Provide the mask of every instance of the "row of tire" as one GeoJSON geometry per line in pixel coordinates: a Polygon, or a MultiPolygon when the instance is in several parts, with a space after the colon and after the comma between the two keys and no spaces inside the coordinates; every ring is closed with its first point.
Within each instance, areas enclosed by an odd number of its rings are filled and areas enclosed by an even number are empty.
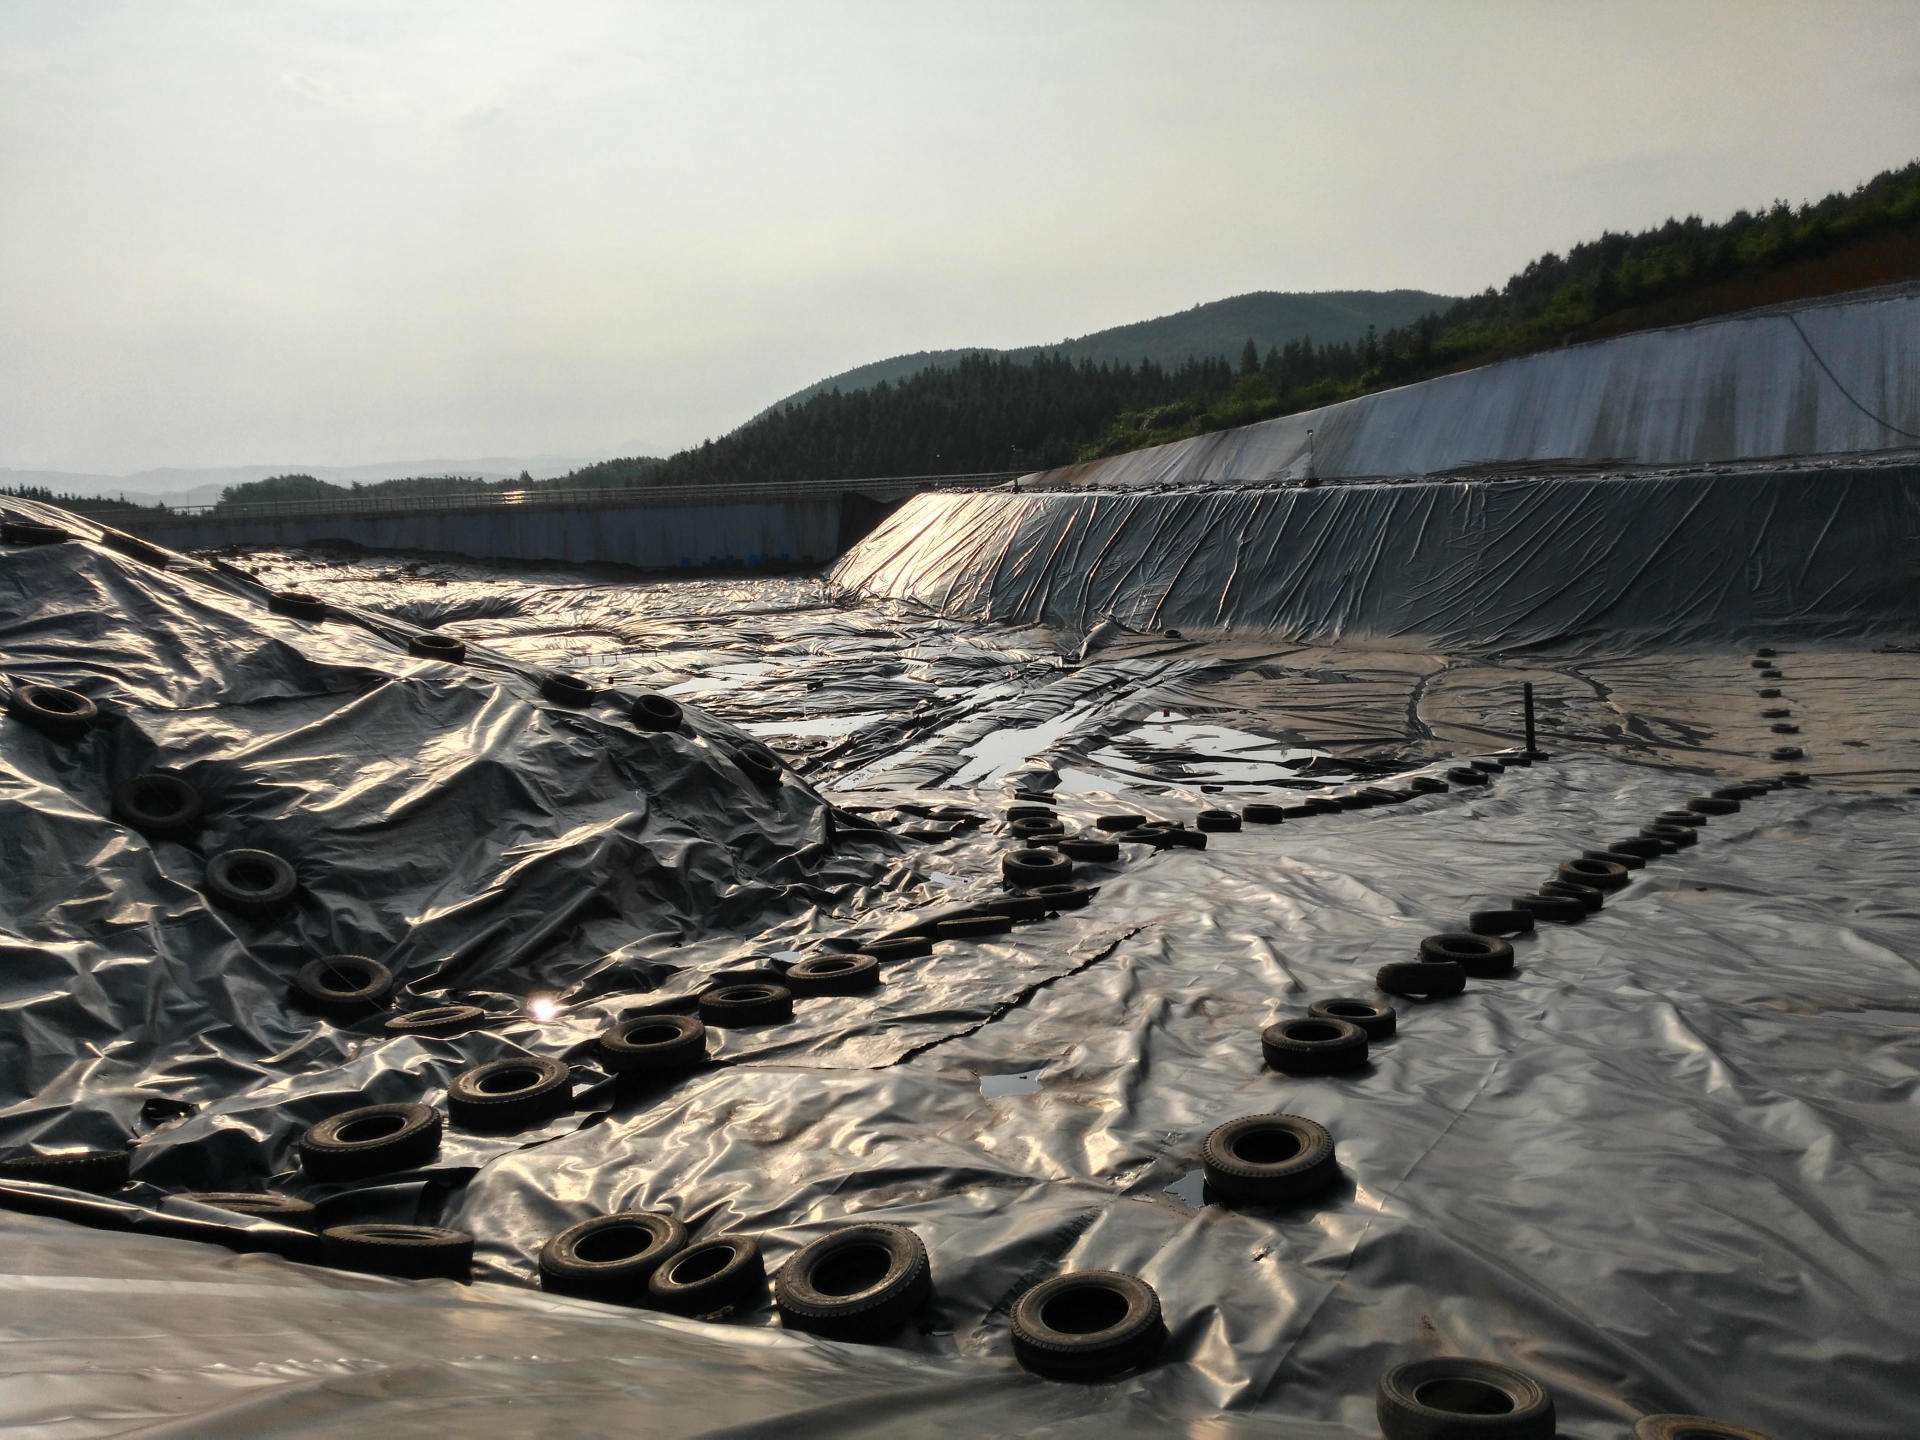
{"type": "MultiPolygon", "coordinates": [[[[1771,722],[1770,729],[1773,734],[1785,736],[1796,735],[1801,730],[1789,706],[1769,706],[1760,711],[1761,718],[1771,722]]],[[[1784,671],[1777,666],[1778,651],[1768,647],[1758,647],[1750,664],[1761,680],[1778,681],[1785,678],[1784,671]]],[[[1790,744],[1775,747],[1770,753],[1774,761],[1796,761],[1805,758],[1802,747],[1790,744]]],[[[1783,692],[1778,686],[1769,685],[1756,689],[1758,697],[1765,700],[1783,699],[1783,692]]]]}

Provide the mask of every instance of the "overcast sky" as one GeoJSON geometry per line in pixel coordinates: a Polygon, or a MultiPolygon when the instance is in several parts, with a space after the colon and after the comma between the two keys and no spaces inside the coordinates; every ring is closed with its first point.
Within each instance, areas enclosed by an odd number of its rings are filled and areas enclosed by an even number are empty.
{"type": "Polygon", "coordinates": [[[114,471],[168,464],[661,453],[725,431],[777,397],[829,373],[904,350],[1053,340],[1251,290],[1416,287],[1451,293],[1497,284],[1529,258],[1599,232],[1841,190],[1920,155],[1920,6],[1893,3],[1165,3],[726,3],[527,3],[0,0],[0,464],[114,471]]]}

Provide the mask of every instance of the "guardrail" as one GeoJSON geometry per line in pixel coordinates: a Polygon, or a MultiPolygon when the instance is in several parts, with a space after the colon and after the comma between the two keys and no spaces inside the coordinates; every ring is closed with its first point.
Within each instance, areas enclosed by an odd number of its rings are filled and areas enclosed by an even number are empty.
{"type": "Polygon", "coordinates": [[[625,508],[638,506],[797,501],[854,493],[876,499],[891,499],[940,488],[981,489],[1009,483],[1025,471],[1007,471],[806,481],[581,489],[526,488],[424,496],[361,496],[237,505],[222,504],[95,512],[101,520],[143,530],[183,524],[460,512],[568,508],[625,508]]]}

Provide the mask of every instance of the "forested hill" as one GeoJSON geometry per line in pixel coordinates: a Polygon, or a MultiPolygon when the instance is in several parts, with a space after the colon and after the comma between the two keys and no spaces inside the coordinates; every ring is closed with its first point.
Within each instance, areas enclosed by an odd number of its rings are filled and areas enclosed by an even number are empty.
{"type": "Polygon", "coordinates": [[[1143,360],[1174,370],[1190,360],[1237,356],[1250,338],[1261,351],[1306,338],[1319,342],[1358,341],[1370,327],[1383,331],[1415,321],[1423,315],[1453,303],[1450,297],[1414,290],[1295,293],[1261,291],[1196,305],[1179,313],[1122,325],[1055,343],[1003,349],[985,347],[916,352],[866,364],[821,380],[768,407],[758,418],[836,388],[844,393],[871,388],[882,381],[897,382],[929,367],[955,368],[962,357],[985,355],[1025,361],[1045,356],[1136,365],[1143,360]]]}

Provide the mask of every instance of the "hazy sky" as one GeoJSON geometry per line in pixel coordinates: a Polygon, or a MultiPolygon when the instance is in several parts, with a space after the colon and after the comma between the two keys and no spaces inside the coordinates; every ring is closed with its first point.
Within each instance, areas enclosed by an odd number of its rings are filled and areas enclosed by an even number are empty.
{"type": "Polygon", "coordinates": [[[1825,193],[1920,156],[1920,4],[1787,3],[1083,3],[526,3],[0,0],[0,464],[120,471],[152,465],[664,452],[730,428],[781,395],[833,371],[904,350],[1050,340],[1254,289],[1421,288],[1454,293],[1498,283],[1529,258],[1599,232],[1825,193]]]}

